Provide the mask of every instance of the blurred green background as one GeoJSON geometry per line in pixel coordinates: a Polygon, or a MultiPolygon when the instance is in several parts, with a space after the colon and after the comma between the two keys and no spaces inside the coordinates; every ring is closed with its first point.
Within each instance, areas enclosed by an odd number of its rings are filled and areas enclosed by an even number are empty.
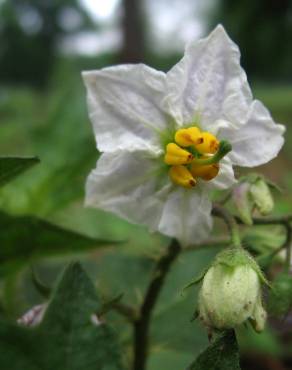
{"type": "MultiPolygon", "coordinates": [[[[255,1],[207,0],[0,0],[0,155],[37,155],[41,161],[39,165],[0,190],[0,208],[13,215],[34,215],[88,236],[127,241],[123,244],[113,247],[105,247],[102,251],[46,258],[42,255],[27,259],[22,269],[4,272],[0,283],[3,314],[15,318],[43,299],[33,287],[28,266],[32,264],[47,284],[52,285],[60,269],[72,258],[80,258],[95,281],[100,292],[108,296],[123,293],[125,301],[140,302],[155,259],[167,242],[165,237],[149,234],[144,228],[132,225],[104,212],[83,207],[84,185],[87,174],[95,165],[98,155],[86,109],[85,92],[80,75],[82,70],[99,68],[123,62],[144,62],[157,69],[168,70],[182,55],[185,43],[205,35],[218,23],[222,23],[242,51],[242,60],[255,96],[266,104],[276,121],[285,124],[287,129],[285,146],[278,158],[258,169],[282,188],[282,194],[278,195],[275,213],[291,212],[292,160],[290,147],[292,143],[292,74],[292,0],[259,0],[255,1]]],[[[152,339],[149,370],[184,368],[207,343],[205,331],[196,323],[190,323],[195,303],[194,290],[181,296],[181,289],[192,277],[201,271],[216,251],[213,247],[182,255],[170,273],[157,307],[151,333],[152,339]]],[[[289,335],[268,328],[260,337],[245,329],[240,335],[244,369],[292,369],[292,351],[282,343],[292,343],[289,335]]],[[[114,314],[108,316],[119,330],[122,343],[129,349],[131,332],[124,321],[114,314]]],[[[284,325],[292,328],[292,319],[284,325]]]]}

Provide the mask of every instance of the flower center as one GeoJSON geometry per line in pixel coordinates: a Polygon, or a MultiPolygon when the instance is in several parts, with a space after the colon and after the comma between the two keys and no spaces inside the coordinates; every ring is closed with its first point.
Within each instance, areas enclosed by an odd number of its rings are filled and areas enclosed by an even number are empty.
{"type": "Polygon", "coordinates": [[[198,178],[206,181],[210,181],[218,175],[219,169],[219,162],[231,149],[231,145],[225,141],[220,141],[212,134],[208,132],[203,132],[197,127],[190,127],[177,130],[173,142],[167,144],[164,158],[164,162],[170,166],[169,175],[173,183],[188,188],[192,188],[196,185],[198,178]]]}

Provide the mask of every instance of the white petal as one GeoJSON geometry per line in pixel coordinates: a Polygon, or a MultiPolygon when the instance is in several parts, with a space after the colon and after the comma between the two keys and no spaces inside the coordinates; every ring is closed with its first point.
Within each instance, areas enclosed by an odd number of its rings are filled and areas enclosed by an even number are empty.
{"type": "Polygon", "coordinates": [[[245,123],[240,129],[235,130],[231,128],[222,129],[220,135],[231,142],[232,146],[232,150],[228,156],[234,164],[247,167],[254,167],[265,163],[276,157],[283,145],[284,141],[283,134],[285,130],[284,125],[275,124],[270,114],[261,102],[255,100],[252,104],[245,123]]]}
{"type": "Polygon", "coordinates": [[[231,160],[226,155],[220,162],[220,169],[218,175],[212,180],[206,184],[210,190],[213,189],[225,189],[229,188],[234,185],[237,181],[234,176],[234,173],[231,160]]]}
{"type": "MultiPolygon", "coordinates": [[[[163,196],[155,195],[159,191],[158,186],[159,174],[161,163],[157,158],[149,158],[145,152],[134,152],[136,153],[118,151],[114,153],[104,153],[98,161],[96,169],[92,171],[87,180],[86,189],[86,205],[99,208],[113,213],[131,222],[140,224],[147,225],[152,229],[157,229],[161,212],[164,202],[163,196]]],[[[163,182],[159,187],[163,187],[163,182]]],[[[167,175],[164,180],[167,181],[167,175]]]]}
{"type": "Polygon", "coordinates": [[[174,188],[174,190],[170,193],[164,206],[158,229],[160,232],[169,236],[177,238],[184,246],[196,243],[207,238],[212,227],[211,209],[212,207],[211,203],[207,196],[201,189],[197,188],[192,190],[180,188],[174,188]]]}
{"type": "Polygon", "coordinates": [[[185,52],[184,58],[167,73],[167,79],[171,112],[179,123],[192,123],[199,118],[201,127],[212,132],[212,124],[218,119],[225,119],[239,125],[245,117],[247,111],[252,99],[251,91],[247,82],[246,74],[240,66],[240,53],[238,47],[231,40],[226,33],[223,27],[219,25],[208,37],[188,45],[185,52]]]}
{"type": "Polygon", "coordinates": [[[98,150],[105,152],[111,152],[118,149],[133,150],[142,149],[159,151],[160,145],[159,135],[167,126],[167,116],[162,108],[165,88],[165,74],[139,63],[138,65],[122,65],[95,71],[83,72],[83,76],[87,89],[87,98],[90,117],[93,124],[98,150]]]}
{"type": "Polygon", "coordinates": [[[207,237],[212,227],[211,210],[211,203],[206,195],[200,187],[193,190],[174,187],[171,183],[166,173],[161,172],[161,164],[158,158],[148,158],[145,152],[121,152],[105,153],[100,157],[96,169],[92,171],[88,178],[86,188],[86,205],[109,211],[131,222],[148,226],[151,231],[159,231],[168,236],[177,238],[183,245],[193,244],[207,237]]]}

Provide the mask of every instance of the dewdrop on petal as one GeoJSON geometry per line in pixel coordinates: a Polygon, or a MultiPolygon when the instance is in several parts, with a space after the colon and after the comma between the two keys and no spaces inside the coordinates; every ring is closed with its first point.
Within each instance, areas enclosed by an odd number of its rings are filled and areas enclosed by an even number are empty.
{"type": "Polygon", "coordinates": [[[230,249],[219,254],[213,264],[204,276],[199,295],[199,317],[203,324],[212,330],[222,330],[234,328],[244,323],[249,320],[256,331],[260,332],[264,329],[266,318],[266,313],[262,305],[261,290],[261,282],[262,278],[261,273],[256,263],[248,253],[242,250],[232,250],[230,249]]]}

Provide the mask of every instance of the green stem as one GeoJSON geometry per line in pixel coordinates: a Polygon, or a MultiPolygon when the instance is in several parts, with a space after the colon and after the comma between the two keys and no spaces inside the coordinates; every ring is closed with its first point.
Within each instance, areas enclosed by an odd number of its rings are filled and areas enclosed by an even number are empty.
{"type": "Polygon", "coordinates": [[[120,301],[114,299],[114,300],[107,302],[104,304],[99,312],[97,312],[97,316],[100,317],[104,315],[109,311],[112,309],[113,310],[114,310],[126,319],[129,323],[134,323],[138,316],[138,313],[135,307],[130,306],[120,302],[120,301]]]}
{"type": "Polygon", "coordinates": [[[226,209],[218,205],[214,205],[212,211],[213,216],[219,217],[223,219],[225,222],[228,228],[230,234],[232,245],[236,248],[241,248],[241,241],[238,224],[237,223],[235,219],[230,212],[226,209]]]}
{"type": "Polygon", "coordinates": [[[286,249],[285,269],[288,274],[290,272],[291,262],[291,249],[292,233],[292,229],[289,223],[290,222],[283,223],[286,229],[286,240],[284,244],[284,248],[286,249]]]}
{"type": "Polygon", "coordinates": [[[227,237],[223,236],[221,237],[211,238],[197,244],[195,244],[188,246],[183,249],[183,252],[189,252],[198,250],[202,249],[211,248],[220,248],[228,246],[232,243],[230,237],[227,237]]]}
{"type": "MultiPolygon", "coordinates": [[[[288,223],[292,221],[292,214],[287,214],[289,215],[269,217],[255,218],[252,219],[254,225],[268,225],[283,224],[288,223]]],[[[235,218],[238,224],[243,224],[243,221],[237,216],[235,216],[235,218]]]]}
{"type": "Polygon", "coordinates": [[[151,281],[150,282],[140,309],[139,316],[134,322],[134,357],[133,370],[145,370],[149,346],[149,332],[152,313],[165,280],[168,272],[172,264],[176,259],[181,251],[181,246],[176,240],[172,240],[165,253],[159,259],[156,264],[151,281]]]}

